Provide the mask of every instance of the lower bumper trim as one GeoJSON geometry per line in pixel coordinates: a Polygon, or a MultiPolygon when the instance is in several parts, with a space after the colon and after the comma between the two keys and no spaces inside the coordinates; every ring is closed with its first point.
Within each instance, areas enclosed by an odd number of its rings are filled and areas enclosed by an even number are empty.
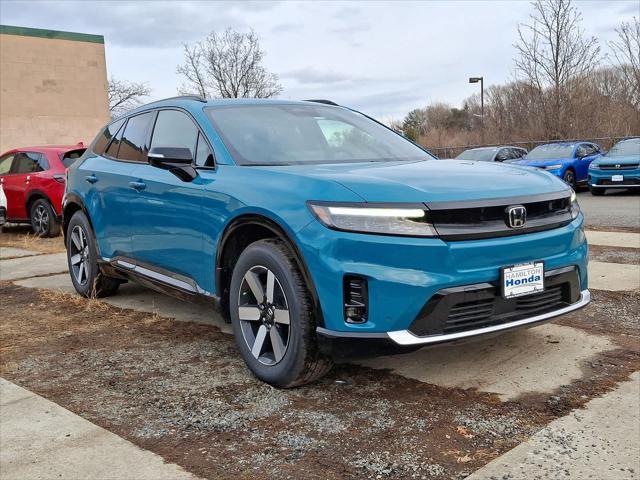
{"type": "Polygon", "coordinates": [[[453,341],[481,335],[493,333],[520,327],[529,326],[549,320],[553,318],[579,309],[587,305],[590,301],[590,291],[585,289],[581,292],[580,299],[576,302],[566,307],[551,312],[507,323],[471,330],[443,335],[417,336],[407,330],[403,330],[387,332],[387,336],[398,345],[425,345],[453,341]]]}

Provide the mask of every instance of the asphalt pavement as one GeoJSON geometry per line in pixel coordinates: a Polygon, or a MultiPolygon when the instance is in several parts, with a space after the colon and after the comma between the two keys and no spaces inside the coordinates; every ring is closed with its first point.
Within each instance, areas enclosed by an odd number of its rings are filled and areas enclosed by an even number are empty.
{"type": "Polygon", "coordinates": [[[614,191],[610,190],[603,196],[594,196],[588,191],[582,191],[578,192],[578,201],[585,216],[587,228],[602,230],[627,230],[640,231],[640,193],[627,190],[614,191]]]}

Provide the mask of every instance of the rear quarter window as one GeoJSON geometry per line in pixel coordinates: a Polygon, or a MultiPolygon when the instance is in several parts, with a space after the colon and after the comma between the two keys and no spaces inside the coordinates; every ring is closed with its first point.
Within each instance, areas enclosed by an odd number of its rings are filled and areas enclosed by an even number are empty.
{"type": "Polygon", "coordinates": [[[106,126],[102,132],[99,135],[95,143],[93,150],[96,154],[103,155],[107,147],[112,138],[114,138],[124,123],[126,119],[121,119],[106,126]]]}

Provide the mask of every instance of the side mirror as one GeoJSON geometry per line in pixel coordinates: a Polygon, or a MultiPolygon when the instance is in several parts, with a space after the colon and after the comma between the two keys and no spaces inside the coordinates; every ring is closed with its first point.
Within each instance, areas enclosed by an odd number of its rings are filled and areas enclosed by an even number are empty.
{"type": "Polygon", "coordinates": [[[155,167],[167,170],[178,177],[181,181],[189,182],[193,181],[197,176],[197,172],[192,165],[193,161],[192,155],[189,148],[179,147],[155,147],[147,154],[148,158],[149,164],[155,167]]]}

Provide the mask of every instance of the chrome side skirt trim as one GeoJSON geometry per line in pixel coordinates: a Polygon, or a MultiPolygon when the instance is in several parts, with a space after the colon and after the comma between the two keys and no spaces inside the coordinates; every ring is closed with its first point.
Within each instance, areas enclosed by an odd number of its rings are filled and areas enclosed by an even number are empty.
{"type": "Polygon", "coordinates": [[[212,296],[211,293],[200,287],[194,280],[172,272],[160,269],[156,269],[150,265],[142,265],[132,259],[124,257],[117,257],[113,258],[102,258],[102,260],[122,270],[133,272],[143,278],[147,278],[177,289],[194,294],[198,294],[206,296],[212,296]]]}
{"type": "Polygon", "coordinates": [[[515,321],[509,323],[450,334],[436,335],[420,337],[415,335],[407,330],[387,332],[387,336],[398,345],[425,345],[463,339],[474,336],[492,333],[542,322],[584,307],[590,302],[590,291],[585,289],[581,293],[579,301],[566,307],[551,312],[515,321]]]}

